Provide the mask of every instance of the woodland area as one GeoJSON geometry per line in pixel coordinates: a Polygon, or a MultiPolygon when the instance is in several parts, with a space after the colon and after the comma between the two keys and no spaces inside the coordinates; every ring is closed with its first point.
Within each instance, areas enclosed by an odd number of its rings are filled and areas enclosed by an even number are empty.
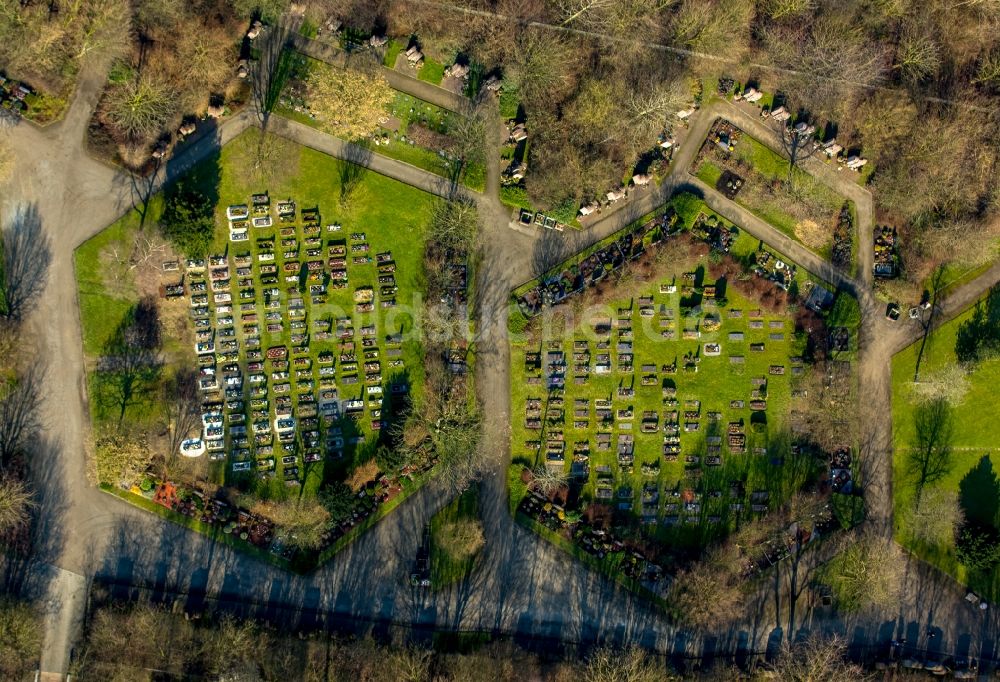
{"type": "MultiPolygon", "coordinates": [[[[106,601],[91,613],[84,642],[79,647],[75,673],[85,679],[132,680],[161,679],[275,680],[293,679],[314,682],[330,680],[475,682],[519,680],[606,682],[614,680],[633,682],[663,682],[682,679],[665,659],[636,648],[547,649],[543,655],[527,651],[510,641],[495,641],[477,633],[441,633],[434,638],[434,647],[406,641],[406,632],[393,632],[387,641],[330,635],[322,632],[293,634],[270,628],[264,623],[208,613],[191,619],[158,605],[142,604],[128,606],[106,601]]],[[[748,673],[719,661],[709,670],[683,679],[741,680],[787,679],[829,681],[868,679],[862,669],[844,658],[847,650],[843,639],[814,637],[781,650],[768,665],[769,670],[753,669],[748,673]]]]}
{"type": "Polygon", "coordinates": [[[1000,5],[982,2],[882,0],[615,0],[507,0],[470,2],[485,13],[461,15],[436,3],[384,0],[380,2],[316,2],[309,10],[319,15],[332,13],[353,24],[387,25],[389,35],[416,35],[444,54],[462,53],[503,74],[505,95],[514,87],[532,133],[527,182],[528,195],[543,209],[592,196],[615,184],[692,96],[697,104],[713,94],[720,76],[753,83],[784,96],[788,108],[826,126],[846,148],[862,150],[876,168],[869,181],[882,221],[904,228],[904,264],[910,280],[923,282],[945,252],[956,262],[982,264],[994,254],[982,244],[999,236],[996,177],[1000,144],[988,131],[994,126],[1000,89],[1000,5]],[[576,34],[573,30],[603,34],[603,41],[576,34]],[[681,56],[654,45],[692,51],[681,56]],[[546,24],[546,28],[522,26],[528,21],[546,24]]]}
{"type": "MultiPolygon", "coordinates": [[[[998,141],[991,131],[1000,87],[1000,5],[987,2],[879,0],[485,0],[449,4],[404,0],[312,0],[295,6],[310,26],[335,21],[356,32],[418,38],[424,50],[445,62],[460,54],[503,78],[504,97],[519,102],[531,136],[526,189],[531,200],[542,210],[557,209],[597,195],[618,184],[662,132],[677,123],[674,113],[713,95],[719,77],[755,83],[782,96],[788,108],[826,126],[846,148],[861,150],[876,168],[869,181],[880,210],[879,220],[903,228],[904,264],[910,280],[923,281],[944,252],[972,266],[993,255],[981,243],[1000,234],[996,218],[998,141]]],[[[289,6],[285,0],[81,0],[77,2],[0,1],[0,67],[52,95],[66,97],[83,61],[94,55],[114,61],[92,128],[93,144],[135,167],[145,163],[163,133],[174,131],[185,117],[248,100],[248,82],[238,76],[240,60],[256,56],[242,37],[255,19],[273,22],[289,6]]]]}
{"type": "Polygon", "coordinates": [[[44,359],[36,351],[37,345],[34,333],[24,321],[30,304],[46,283],[51,256],[49,240],[42,234],[38,215],[32,208],[18,211],[0,234],[0,557],[5,563],[5,575],[0,581],[0,680],[22,679],[34,669],[40,654],[42,634],[40,613],[36,605],[18,598],[19,586],[13,566],[33,551],[43,551],[56,534],[41,530],[35,512],[47,500],[39,482],[41,465],[50,447],[50,441],[41,435],[41,404],[47,373],[44,359]]]}

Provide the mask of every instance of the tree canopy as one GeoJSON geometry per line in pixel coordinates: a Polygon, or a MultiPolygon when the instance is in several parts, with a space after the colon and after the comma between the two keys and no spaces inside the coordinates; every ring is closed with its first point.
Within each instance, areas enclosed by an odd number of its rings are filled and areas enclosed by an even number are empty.
{"type": "Polygon", "coordinates": [[[200,257],[205,255],[212,240],[214,231],[214,204],[190,179],[186,178],[179,181],[167,191],[165,205],[160,223],[164,236],[171,241],[182,251],[189,256],[200,257]]]}
{"type": "Polygon", "coordinates": [[[370,136],[387,117],[387,107],[393,97],[393,92],[385,78],[377,71],[358,68],[340,68],[324,64],[313,64],[307,79],[310,107],[323,129],[330,133],[348,140],[357,140],[370,136]]]}
{"type": "Polygon", "coordinates": [[[974,363],[997,356],[1000,351],[1000,287],[993,286],[984,300],[976,305],[971,318],[963,322],[959,327],[956,339],[955,352],[959,361],[965,363],[974,363]]]}

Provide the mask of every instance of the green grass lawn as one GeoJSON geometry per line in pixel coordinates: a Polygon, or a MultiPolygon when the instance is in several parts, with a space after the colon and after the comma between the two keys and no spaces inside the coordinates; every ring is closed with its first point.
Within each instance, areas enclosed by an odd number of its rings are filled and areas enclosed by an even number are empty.
{"type": "MultiPolygon", "coordinates": [[[[127,277],[115,278],[112,274],[115,250],[121,254],[134,239],[140,222],[139,212],[131,211],[122,218],[80,246],[74,254],[80,311],[82,321],[84,350],[87,355],[93,357],[97,355],[111,337],[122,318],[137,298],[134,282],[127,277]]],[[[162,210],[162,195],[157,195],[151,203],[149,214],[151,222],[157,220],[162,210]]],[[[115,274],[121,273],[121,268],[114,268],[115,274]]]]}
{"type": "MultiPolygon", "coordinates": [[[[384,337],[391,333],[412,331],[413,323],[409,305],[424,288],[423,239],[435,198],[416,189],[377,174],[366,171],[316,151],[288,143],[284,169],[264,186],[253,181],[243,166],[247,138],[239,138],[224,147],[218,157],[199,164],[190,172],[207,195],[217,196],[215,237],[210,254],[259,253],[256,239],[274,233],[279,265],[282,261],[278,219],[273,228],[253,228],[249,242],[229,243],[225,215],[227,205],[249,203],[251,193],[268,191],[272,203],[291,197],[299,209],[318,207],[322,225],[341,223],[342,232],[321,231],[324,246],[329,239],[349,239],[352,232],[365,232],[372,254],[391,250],[396,266],[397,308],[361,314],[355,312],[353,298],[354,289],[368,285],[378,290],[376,264],[352,264],[348,253],[349,286],[344,289],[329,289],[326,303],[315,309],[307,292],[304,296],[310,333],[313,320],[346,316],[354,318],[355,330],[366,324],[376,324],[383,379],[386,383],[405,373],[413,398],[419,400],[423,379],[423,348],[419,340],[411,335],[402,345],[403,368],[389,369],[384,337]],[[342,202],[341,184],[351,177],[357,184],[342,202]]],[[[76,254],[78,286],[87,358],[92,364],[125,312],[138,295],[134,284],[117,285],[110,277],[111,270],[105,265],[113,248],[127,253],[139,221],[133,211],[80,247],[76,254]]],[[[331,472],[324,473],[322,464],[303,468],[304,490],[311,494],[328,473],[343,474],[373,451],[376,437],[367,414],[363,420],[334,424],[343,428],[345,435],[364,435],[367,443],[334,464],[331,472]]],[[[261,322],[261,348],[290,344],[291,331],[287,323],[280,333],[269,333],[261,322]]],[[[309,347],[315,369],[317,354],[325,350],[337,352],[337,339],[321,340],[313,338],[309,347]]],[[[343,399],[364,390],[364,381],[352,388],[342,384],[342,367],[337,363],[337,378],[343,399]]],[[[146,227],[151,230],[162,210],[162,200],[157,196],[151,205],[146,227]]],[[[167,362],[194,362],[192,349],[167,356],[167,362]]],[[[239,298],[234,275],[234,315],[239,323],[239,298]]],[[[286,486],[269,487],[269,494],[286,495],[286,486]]],[[[263,299],[263,286],[256,282],[258,305],[263,299]]],[[[237,337],[243,347],[242,329],[236,323],[237,337]]],[[[172,330],[164,329],[168,349],[172,330]]],[[[244,136],[260,135],[255,129],[245,132],[244,136]]],[[[135,417],[157,417],[140,411],[135,417]]],[[[149,409],[163,409],[156,403],[149,409]]],[[[95,385],[91,373],[89,387],[95,385]]]]}
{"type": "MultiPolygon", "coordinates": [[[[797,466],[787,457],[784,465],[771,464],[770,457],[752,454],[755,447],[770,447],[773,453],[781,452],[788,443],[786,430],[793,378],[789,369],[784,376],[769,375],[769,365],[791,366],[790,357],[799,355],[804,343],[795,336],[791,318],[781,313],[764,315],[762,329],[750,329],[749,312],[759,307],[729,287],[725,304],[707,312],[722,323],[719,329],[691,340],[682,340],[682,330],[705,324],[706,312],[684,319],[680,304],[681,292],[660,294],[659,282],[675,281],[680,287],[683,273],[707,267],[707,262],[672,262],[659,280],[637,295],[653,296],[656,318],[641,317],[636,298],[610,301],[603,309],[609,316],[619,309],[629,309],[615,318],[630,320],[634,331],[634,374],[616,372],[598,376],[593,370],[583,386],[573,382],[575,342],[587,345],[592,364],[599,353],[609,353],[614,364],[615,340],[609,350],[598,350],[592,326],[580,322],[565,334],[512,345],[512,454],[537,466],[544,464],[544,448],[538,453],[528,443],[546,439],[549,432],[561,431],[567,446],[565,469],[569,470],[575,443],[589,444],[591,473],[581,491],[584,499],[595,500],[599,481],[606,480],[617,491],[632,488],[627,498],[638,515],[643,484],[653,484],[660,493],[657,518],[678,515],[664,506],[673,502],[667,491],[689,487],[726,492],[723,497],[705,503],[702,523],[715,514],[734,525],[741,514],[730,514],[729,482],[745,479],[747,492],[769,489],[773,505],[788,497],[801,482],[797,466]],[[531,382],[530,376],[543,377],[546,353],[559,350],[568,358],[563,402],[564,420],[543,424],[542,431],[527,428],[525,417],[528,398],[547,399],[546,385],[531,382]],[[707,435],[725,435],[727,424],[740,420],[746,425],[747,454],[730,454],[723,443],[723,466],[695,468],[686,464],[684,454],[706,453],[707,435]],[[596,450],[597,433],[612,433],[615,444],[619,434],[631,434],[635,442],[635,465],[632,473],[619,466],[615,450],[596,450]],[[666,461],[662,455],[664,412],[679,410],[681,454],[677,461],[666,461]],[[634,416],[627,425],[601,423],[595,419],[594,400],[611,398],[614,410],[631,406],[634,416]],[[749,410],[752,377],[767,377],[766,412],[749,410]],[[684,431],[684,411],[692,409],[701,414],[699,431],[684,431]],[[656,413],[659,427],[653,434],[639,431],[644,412],[656,413]],[[590,400],[585,424],[576,425],[575,400],[590,400]],[[642,366],[654,364],[657,380],[652,386],[641,386],[642,366]],[[662,385],[675,385],[678,405],[666,409],[662,385]],[[529,371],[525,364],[527,353],[542,353],[542,371],[529,371]],[[684,371],[685,354],[701,353],[697,372],[684,371]],[[705,343],[720,343],[723,353],[717,357],[704,356],[705,343]],[[674,331],[674,339],[661,338],[661,321],[673,314],[673,322],[662,328],[674,331]],[[634,398],[619,398],[616,392],[623,387],[634,387],[634,398]],[[659,368],[677,361],[676,374],[661,373],[659,368]],[[750,352],[750,344],[764,343],[764,352],[750,352]],[[767,423],[760,433],[754,433],[751,422],[767,423]],[[659,467],[659,471],[642,473],[642,464],[659,467]],[[743,340],[730,340],[729,333],[743,333],[743,340]],[[743,357],[743,364],[731,364],[730,356],[743,357]],[[729,310],[741,310],[742,318],[730,317],[729,310]],[[744,408],[731,407],[734,400],[744,400],[744,408]],[[607,476],[597,473],[598,466],[608,466],[607,476]],[[720,413],[719,421],[707,419],[710,412],[720,413]],[[689,401],[701,401],[698,408],[685,407],[689,401]],[[771,339],[771,334],[781,334],[780,340],[771,339]]],[[[664,542],[702,541],[690,528],[679,525],[652,533],[664,542]]]]}
{"type": "Polygon", "coordinates": [[[697,169],[696,176],[712,188],[715,188],[717,183],[721,177],[723,172],[722,169],[713,163],[706,161],[701,164],[697,169]]]}
{"type": "Polygon", "coordinates": [[[417,77],[421,80],[428,82],[435,85],[440,85],[443,79],[445,67],[442,63],[425,56],[423,64],[418,73],[417,77]]]}
{"type": "MultiPolygon", "coordinates": [[[[394,97],[386,112],[400,122],[396,131],[383,130],[382,142],[377,145],[372,144],[368,147],[372,152],[407,163],[416,167],[446,178],[452,177],[456,162],[444,158],[433,150],[415,144],[406,136],[410,125],[420,124],[437,133],[447,135],[449,128],[459,115],[399,91],[395,91],[394,97]]],[[[480,163],[463,168],[460,181],[471,189],[482,192],[485,188],[485,167],[480,163]]],[[[323,129],[318,121],[310,116],[279,104],[275,110],[279,115],[318,129],[323,129]]]]}
{"type": "MultiPolygon", "coordinates": [[[[808,217],[828,233],[828,240],[822,244],[818,242],[808,246],[823,258],[829,257],[836,217],[845,199],[819,180],[800,168],[795,168],[792,173],[794,196],[786,189],[775,190],[780,194],[772,196],[769,187],[774,182],[788,180],[788,160],[751,136],[742,132],[731,155],[750,165],[758,175],[745,178],[746,184],[734,200],[791,238],[802,241],[795,228],[803,219],[792,214],[789,207],[796,205],[806,208],[808,217]]],[[[713,162],[718,153],[715,145],[711,145],[709,154],[692,170],[696,176],[714,188],[723,171],[721,161],[713,162]]]]}
{"type": "MultiPolygon", "coordinates": [[[[975,279],[989,269],[994,264],[992,260],[985,263],[971,266],[953,262],[944,263],[944,271],[941,276],[938,293],[946,292],[951,289],[957,288],[975,279]]],[[[934,288],[933,283],[937,272],[932,272],[922,283],[921,288],[929,291],[934,288]]]]}
{"type": "Polygon", "coordinates": [[[405,48],[404,43],[394,39],[390,39],[386,47],[386,52],[383,61],[383,65],[388,68],[394,68],[398,56],[405,48]]]}
{"type": "Polygon", "coordinates": [[[514,119],[517,115],[520,105],[520,95],[516,89],[504,83],[499,99],[500,114],[505,120],[514,119]]]}
{"type": "MultiPolygon", "coordinates": [[[[433,517],[431,521],[430,559],[431,581],[435,589],[464,580],[472,571],[481,550],[477,549],[469,555],[457,555],[452,549],[463,545],[455,530],[464,527],[474,535],[477,528],[481,539],[482,528],[479,505],[479,489],[474,485],[459,495],[433,517]]],[[[474,541],[470,546],[476,546],[474,541]]]]}
{"type": "MultiPolygon", "coordinates": [[[[956,560],[954,542],[939,547],[914,542],[909,535],[906,511],[912,508],[915,491],[909,480],[906,464],[907,453],[915,439],[914,409],[918,401],[911,388],[920,346],[918,342],[900,352],[892,359],[894,467],[894,482],[893,489],[897,539],[919,556],[993,601],[1000,598],[1000,570],[988,575],[970,571],[956,560]]],[[[1000,383],[1000,359],[982,361],[969,375],[970,387],[963,400],[953,408],[954,430],[952,467],[945,477],[932,485],[958,491],[960,481],[987,455],[995,471],[1000,469],[1000,440],[994,425],[996,397],[996,388],[1000,383]]],[[[970,317],[974,309],[970,308],[934,331],[928,338],[920,364],[920,374],[925,377],[956,362],[954,347],[959,325],[970,317]]]]}
{"type": "Polygon", "coordinates": [[[534,210],[525,188],[519,185],[512,185],[510,186],[501,186],[500,191],[500,199],[504,204],[513,208],[523,208],[527,210],[534,210]]]}

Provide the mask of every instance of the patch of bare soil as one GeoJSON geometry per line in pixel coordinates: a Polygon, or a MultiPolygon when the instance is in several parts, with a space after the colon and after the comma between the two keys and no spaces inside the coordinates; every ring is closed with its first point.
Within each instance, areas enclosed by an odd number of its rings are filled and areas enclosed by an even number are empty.
{"type": "Polygon", "coordinates": [[[809,248],[813,250],[820,250],[829,244],[831,238],[831,234],[815,221],[806,219],[800,221],[795,225],[794,230],[796,238],[809,248]]]}
{"type": "Polygon", "coordinates": [[[432,130],[421,124],[413,124],[411,123],[408,128],[408,136],[414,141],[416,145],[422,147],[435,151],[444,150],[450,148],[452,141],[448,136],[432,130]]]}
{"type": "Polygon", "coordinates": [[[171,245],[154,232],[148,231],[138,235],[133,243],[133,248],[130,260],[130,269],[135,288],[140,298],[151,297],[158,301],[158,312],[164,338],[168,341],[164,351],[171,356],[178,347],[182,351],[176,361],[195,361],[185,351],[193,348],[195,340],[186,298],[172,300],[164,298],[165,286],[182,283],[183,277],[181,270],[166,271],[163,267],[164,263],[173,261],[181,262],[184,258],[174,250],[171,245]]]}

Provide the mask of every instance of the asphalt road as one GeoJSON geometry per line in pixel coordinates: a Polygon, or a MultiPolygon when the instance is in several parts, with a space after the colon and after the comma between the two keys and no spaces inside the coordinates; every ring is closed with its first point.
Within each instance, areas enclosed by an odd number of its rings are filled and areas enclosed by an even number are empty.
{"type": "MultiPolygon", "coordinates": [[[[193,609],[206,598],[222,597],[264,616],[289,613],[314,622],[347,619],[362,622],[465,628],[562,639],[636,642],[669,654],[761,648],[784,636],[781,601],[766,597],[748,607],[747,618],[729,631],[710,638],[676,631],[661,613],[513,522],[506,508],[505,472],[509,456],[509,354],[506,326],[508,292],[547,264],[607,235],[660,204],[679,186],[696,186],[714,208],[789,257],[858,292],[865,315],[860,362],[860,395],[864,395],[863,426],[872,446],[863,454],[873,465],[868,479],[873,520],[884,533],[891,529],[891,424],[888,355],[919,335],[919,328],[885,323],[863,276],[859,282],[830,270],[812,254],[708,188],[698,185],[686,172],[699,143],[716,115],[736,116],[727,104],[712,105],[695,116],[672,173],[663,186],[636,193],[632,200],[578,232],[517,232],[509,227],[510,212],[497,200],[498,164],[491,164],[486,194],[477,196],[483,218],[483,263],[480,270],[477,381],[488,420],[483,452],[492,464],[484,483],[484,513],[488,542],[483,566],[465,582],[436,594],[411,590],[406,583],[425,522],[449,499],[440,482],[432,482],[321,569],[306,577],[292,575],[150,515],[94,488],[87,458],[89,434],[80,325],[73,265],[73,249],[128,210],[136,196],[130,178],[88,158],[82,146],[86,125],[104,79],[101,64],[82,72],[79,90],[64,121],[41,131],[25,123],[1,136],[18,154],[15,177],[3,191],[2,218],[6,225],[25,205],[36,208],[53,253],[48,283],[31,321],[41,358],[48,359],[50,376],[44,406],[46,433],[37,446],[35,473],[44,497],[36,559],[48,568],[21,567],[22,583],[54,605],[47,620],[43,670],[64,673],[79,620],[79,586],[93,576],[183,597],[193,609]]],[[[841,620],[806,611],[802,626],[838,629],[859,643],[910,630],[919,633],[941,625],[934,644],[948,650],[984,640],[995,628],[995,618],[965,609],[958,586],[915,563],[907,595],[898,612],[841,620]]],[[[247,115],[228,121],[166,165],[158,179],[173,177],[255,121],[247,115]]],[[[272,119],[276,132],[328,153],[351,158],[349,147],[314,130],[272,119]]],[[[439,181],[414,167],[373,156],[368,162],[376,171],[441,194],[439,181]]],[[[950,310],[972,300],[1000,277],[1000,266],[953,292],[943,306],[950,310]]],[[[862,249],[862,273],[871,272],[870,253],[862,249]]],[[[499,133],[499,120],[492,120],[491,135],[499,133]]]]}

